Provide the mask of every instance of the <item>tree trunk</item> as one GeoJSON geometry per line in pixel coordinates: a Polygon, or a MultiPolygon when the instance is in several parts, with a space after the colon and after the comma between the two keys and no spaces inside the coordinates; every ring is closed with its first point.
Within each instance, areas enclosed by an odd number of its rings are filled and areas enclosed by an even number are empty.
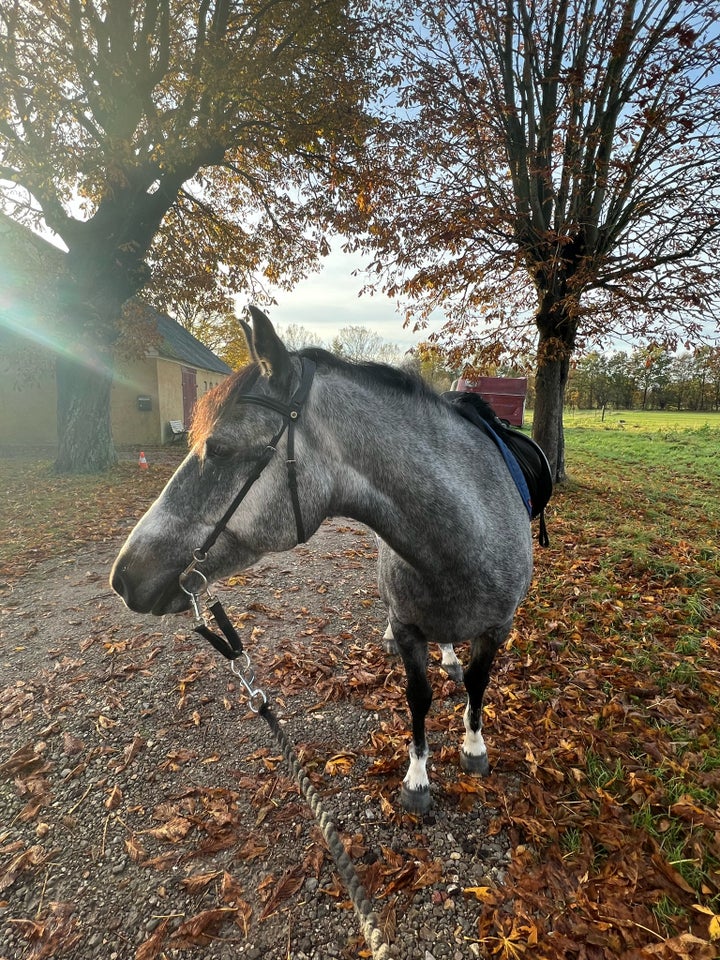
{"type": "Polygon", "coordinates": [[[58,287],[58,324],[63,332],[63,351],[56,356],[58,454],[53,468],[57,474],[83,474],[104,472],[117,462],[111,427],[110,398],[114,372],[113,344],[117,336],[117,319],[121,309],[120,296],[112,295],[110,283],[98,268],[96,278],[69,271],[61,278],[58,287]]]}
{"type": "Polygon", "coordinates": [[[144,262],[136,254],[141,248],[136,245],[128,254],[129,264],[123,262],[114,242],[106,241],[104,233],[91,221],[82,225],[85,233],[70,246],[64,271],[58,280],[57,322],[63,333],[64,350],[56,360],[58,454],[54,467],[56,473],[65,474],[99,473],[108,469],[117,462],[112,436],[110,402],[115,362],[113,348],[119,333],[118,323],[123,303],[142,286],[144,262]]]}
{"type": "Polygon", "coordinates": [[[537,355],[537,365],[535,389],[535,405],[533,423],[533,437],[547,455],[554,482],[560,482],[566,479],[563,421],[564,396],[569,372],[569,365],[572,347],[553,334],[549,334],[541,329],[537,355]]]}
{"type": "Polygon", "coordinates": [[[57,473],[68,474],[98,473],[107,470],[117,462],[111,431],[110,396],[113,378],[111,351],[95,350],[92,356],[59,357],[56,362],[58,434],[58,453],[54,468],[57,473]]]}

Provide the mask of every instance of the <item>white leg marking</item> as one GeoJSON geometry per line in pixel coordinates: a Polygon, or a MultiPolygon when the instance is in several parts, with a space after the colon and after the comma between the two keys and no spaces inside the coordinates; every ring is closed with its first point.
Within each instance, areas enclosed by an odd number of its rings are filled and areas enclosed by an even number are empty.
{"type": "Polygon", "coordinates": [[[462,665],[455,653],[453,646],[450,644],[439,644],[438,646],[442,656],[441,662],[444,667],[453,667],[462,669],[462,665]]]}
{"type": "Polygon", "coordinates": [[[448,676],[457,683],[463,682],[463,669],[462,664],[457,657],[451,644],[437,644],[442,656],[441,663],[441,667],[448,676]]]}
{"type": "Polygon", "coordinates": [[[385,652],[391,655],[397,655],[399,652],[391,626],[389,623],[383,637],[383,648],[385,652]]]}
{"type": "Polygon", "coordinates": [[[429,755],[426,747],[424,754],[418,756],[415,750],[415,746],[411,743],[409,749],[410,765],[403,782],[406,789],[413,791],[423,790],[429,788],[429,782],[426,769],[427,760],[429,755]]]}
{"type": "Polygon", "coordinates": [[[476,757],[485,756],[487,752],[486,746],[482,734],[482,720],[479,728],[477,732],[473,732],[470,727],[470,709],[468,703],[464,715],[465,735],[462,747],[462,751],[467,755],[471,757],[476,757]]]}

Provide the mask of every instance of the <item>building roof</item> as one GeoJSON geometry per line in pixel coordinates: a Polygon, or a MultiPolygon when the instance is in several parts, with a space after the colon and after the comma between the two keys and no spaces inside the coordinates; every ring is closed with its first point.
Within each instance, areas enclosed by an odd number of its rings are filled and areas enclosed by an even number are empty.
{"type": "Polygon", "coordinates": [[[28,227],[15,220],[0,210],[0,247],[4,258],[9,258],[21,265],[25,264],[26,270],[28,266],[25,262],[28,254],[33,255],[38,259],[42,257],[45,268],[50,260],[54,266],[59,267],[64,257],[64,252],[59,248],[35,233],[28,227]]]}
{"type": "Polygon", "coordinates": [[[232,368],[192,335],[176,321],[167,315],[153,311],[162,342],[157,348],[158,354],[164,358],[178,361],[225,375],[233,372],[232,368]]]}

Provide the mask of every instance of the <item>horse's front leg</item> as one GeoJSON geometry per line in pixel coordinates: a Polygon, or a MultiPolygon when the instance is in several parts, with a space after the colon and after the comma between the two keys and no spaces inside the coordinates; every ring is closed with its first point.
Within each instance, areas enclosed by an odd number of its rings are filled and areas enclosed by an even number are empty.
{"type": "Polygon", "coordinates": [[[419,814],[425,813],[430,808],[430,794],[427,770],[428,749],[425,732],[425,720],[432,701],[432,690],[427,678],[428,642],[416,627],[403,625],[393,620],[392,625],[393,636],[404,664],[407,681],[406,694],[412,721],[412,740],[409,750],[409,768],[403,782],[401,792],[401,803],[408,812],[419,814]]]}
{"type": "Polygon", "coordinates": [[[490,772],[486,746],[482,734],[482,711],[484,694],[488,683],[491,668],[496,652],[509,634],[510,624],[506,626],[488,631],[472,641],[470,662],[464,674],[464,681],[468,697],[464,718],[465,735],[460,752],[460,766],[468,773],[484,776],[490,772]]]}

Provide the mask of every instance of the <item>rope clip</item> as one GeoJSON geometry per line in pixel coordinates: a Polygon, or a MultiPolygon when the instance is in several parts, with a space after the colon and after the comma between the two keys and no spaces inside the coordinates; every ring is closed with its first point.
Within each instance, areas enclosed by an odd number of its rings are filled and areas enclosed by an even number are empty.
{"type": "Polygon", "coordinates": [[[230,669],[234,676],[236,676],[244,688],[249,700],[249,707],[252,712],[259,713],[262,707],[267,704],[268,700],[267,696],[261,688],[255,686],[255,674],[249,656],[244,650],[241,655],[243,662],[238,659],[230,660],[230,669]]]}

